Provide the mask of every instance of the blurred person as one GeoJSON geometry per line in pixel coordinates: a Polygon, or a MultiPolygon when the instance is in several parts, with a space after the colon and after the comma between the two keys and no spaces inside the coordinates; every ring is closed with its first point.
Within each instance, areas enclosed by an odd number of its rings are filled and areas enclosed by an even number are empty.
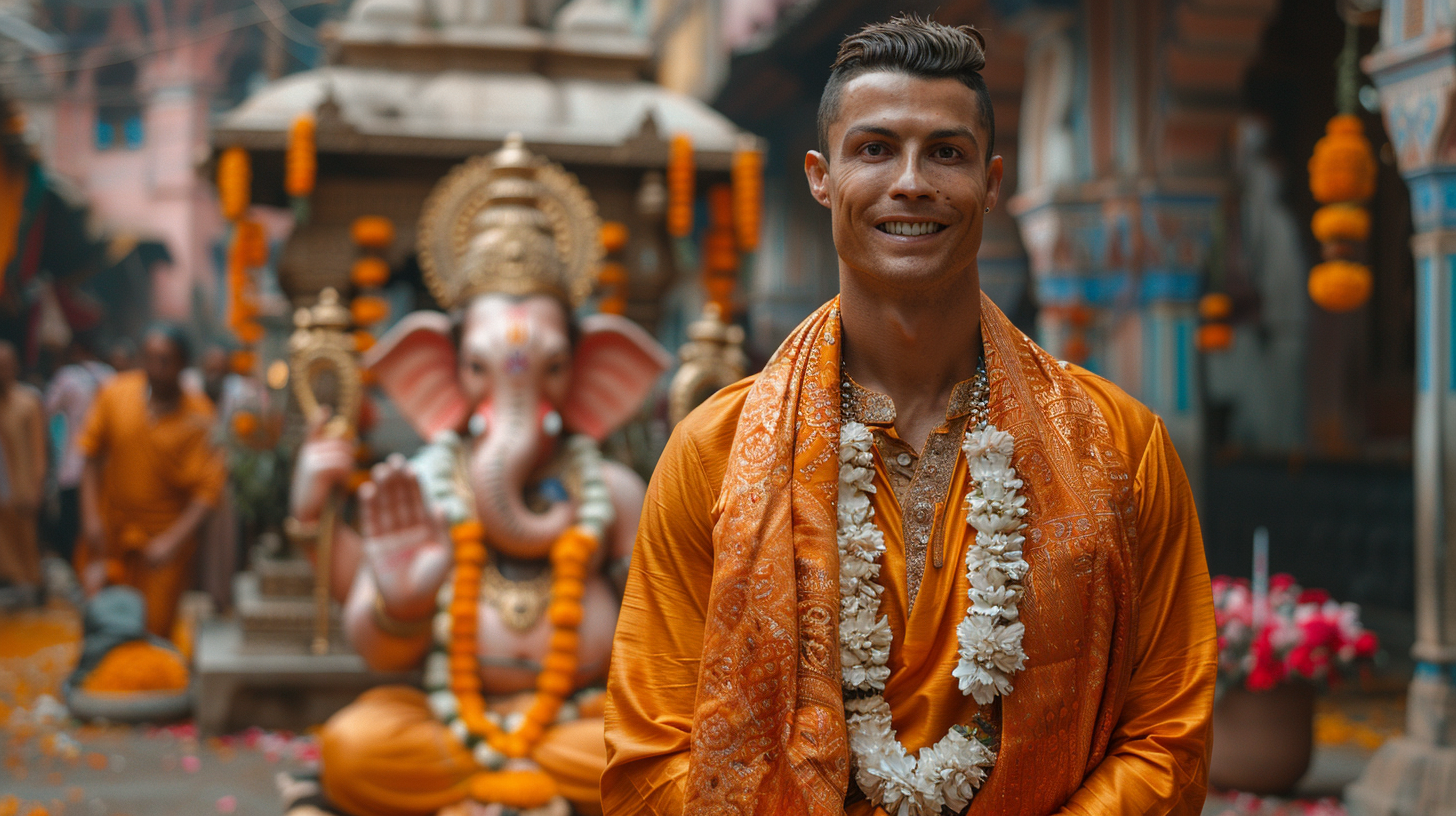
{"type": "Polygon", "coordinates": [[[205,396],[182,388],[181,373],[190,359],[189,341],[179,328],[158,324],[147,331],[142,346],[143,370],[119,373],[98,395],[78,442],[86,457],[81,489],[83,545],[77,549],[77,566],[88,594],[111,582],[136,587],[147,600],[147,629],[160,637],[170,636],[178,599],[191,582],[198,530],[218,501],[226,479],[224,460],[210,438],[214,411],[205,396]]]}
{"type": "Polygon", "coordinates": [[[48,526],[47,539],[58,555],[68,563],[73,561],[75,546],[80,530],[80,488],[85,456],[78,443],[84,422],[101,388],[115,376],[115,370],[97,359],[90,346],[81,339],[73,339],[66,349],[66,364],[57,370],[45,392],[46,412],[59,423],[59,459],[56,470],[58,497],[54,517],[48,526]]]}
{"type": "Polygon", "coordinates": [[[820,148],[804,157],[811,194],[830,211],[841,293],[799,325],[760,373],[717,393],[676,427],[651,480],[633,553],[609,668],[603,803],[606,814],[802,814],[816,816],[907,814],[1199,814],[1205,797],[1217,654],[1211,591],[1191,489],[1161,419],[1110,382],[1039,349],[980,290],[977,257],[985,214],[999,202],[1001,176],[981,33],[905,17],[867,27],[843,40],[820,103],[820,148]]]}
{"type": "Polygon", "coordinates": [[[39,394],[30,386],[19,381],[19,361],[15,346],[7,341],[0,340],[0,581],[8,582],[33,600],[41,582],[40,558],[37,531],[47,466],[44,412],[39,394]]]}
{"type": "Polygon", "coordinates": [[[115,372],[129,371],[137,368],[137,352],[135,344],[126,338],[113,343],[107,352],[106,361],[115,372]]]}
{"type": "Polygon", "coordinates": [[[230,372],[228,351],[219,345],[210,345],[204,351],[200,358],[198,369],[201,376],[201,385],[203,391],[213,403],[215,408],[221,409],[226,384],[230,376],[236,376],[230,372]]]}

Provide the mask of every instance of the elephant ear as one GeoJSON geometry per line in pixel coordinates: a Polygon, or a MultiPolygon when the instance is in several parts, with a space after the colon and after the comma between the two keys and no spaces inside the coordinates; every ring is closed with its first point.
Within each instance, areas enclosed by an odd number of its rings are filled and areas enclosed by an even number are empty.
{"type": "Polygon", "coordinates": [[[364,355],[364,363],[374,374],[378,383],[418,433],[427,441],[440,431],[458,429],[468,415],[469,405],[457,379],[457,354],[451,335],[451,324],[447,315],[432,311],[419,311],[405,316],[364,355]]]}
{"type": "Polygon", "coordinates": [[[574,354],[571,390],[562,411],[566,426],[600,441],[634,414],[648,395],[658,379],[671,366],[672,357],[651,335],[630,320],[617,315],[599,314],[586,317],[581,323],[581,335],[574,354]]]}

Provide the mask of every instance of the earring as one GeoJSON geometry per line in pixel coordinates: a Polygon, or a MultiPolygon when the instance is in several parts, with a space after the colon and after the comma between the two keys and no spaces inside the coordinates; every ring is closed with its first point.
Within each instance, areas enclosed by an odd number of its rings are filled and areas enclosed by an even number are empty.
{"type": "Polygon", "coordinates": [[[991,208],[987,207],[984,210],[984,212],[989,213],[990,209],[991,208]]]}

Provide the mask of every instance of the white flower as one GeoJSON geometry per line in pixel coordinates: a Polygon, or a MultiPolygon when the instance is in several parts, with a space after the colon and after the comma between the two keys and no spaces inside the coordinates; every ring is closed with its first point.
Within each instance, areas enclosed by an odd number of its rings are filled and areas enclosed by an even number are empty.
{"type": "Polygon", "coordinates": [[[448,657],[443,651],[432,651],[426,658],[423,674],[423,683],[426,688],[437,689],[446,687],[449,683],[449,672],[448,657]]]}
{"type": "Polygon", "coordinates": [[[440,720],[448,720],[456,716],[458,712],[458,700],[451,691],[437,691],[428,695],[428,704],[434,716],[440,720]]]}
{"type": "MultiPolygon", "coordinates": [[[[946,809],[963,811],[995,762],[995,753],[956,728],[914,757],[907,754],[894,733],[890,709],[880,693],[889,677],[888,659],[893,637],[887,618],[879,614],[881,587],[877,582],[885,549],[883,534],[873,522],[872,436],[863,424],[845,421],[841,429],[837,543],[840,559],[840,639],[843,688],[872,694],[846,699],[845,708],[856,782],[870,800],[895,816],[938,816],[946,809]]],[[[969,607],[957,630],[959,660],[953,672],[961,691],[984,705],[1012,691],[1012,676],[1024,667],[1024,625],[1016,620],[1029,564],[1023,559],[1026,500],[1018,491],[1024,486],[1012,467],[1014,437],[989,425],[966,431],[963,446],[974,485],[966,497],[967,521],[978,533],[966,556],[969,607]]]]}

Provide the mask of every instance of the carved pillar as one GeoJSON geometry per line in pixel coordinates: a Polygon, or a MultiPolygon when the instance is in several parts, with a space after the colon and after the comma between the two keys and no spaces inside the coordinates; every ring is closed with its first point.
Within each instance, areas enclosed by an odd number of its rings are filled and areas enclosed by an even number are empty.
{"type": "Polygon", "coordinates": [[[1417,358],[1414,436],[1416,607],[1416,672],[1408,692],[1406,734],[1383,744],[1358,780],[1346,789],[1346,802],[1354,816],[1425,816],[1456,813],[1456,628],[1456,326],[1456,143],[1453,139],[1452,102],[1456,89],[1456,57],[1450,8],[1411,0],[1387,10],[1382,21],[1381,45],[1363,64],[1377,86],[1400,169],[1410,189],[1415,231],[1412,243],[1416,266],[1417,358]]]}

